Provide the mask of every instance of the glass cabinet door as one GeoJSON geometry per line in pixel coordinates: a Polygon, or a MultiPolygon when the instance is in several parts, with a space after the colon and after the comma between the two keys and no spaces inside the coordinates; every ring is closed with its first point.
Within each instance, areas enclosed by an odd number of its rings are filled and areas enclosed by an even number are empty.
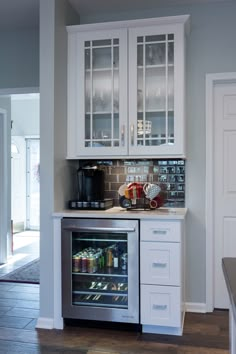
{"type": "Polygon", "coordinates": [[[165,35],[139,36],[137,39],[137,145],[149,146],[174,143],[174,34],[165,35]]]}
{"type": "Polygon", "coordinates": [[[121,95],[125,94],[127,87],[127,77],[124,76],[127,69],[127,63],[124,54],[124,48],[126,51],[126,44],[127,32],[124,32],[125,36],[115,35],[107,36],[107,33],[97,35],[93,33],[93,38],[84,39],[81,44],[83,56],[83,72],[82,76],[84,92],[82,92],[83,101],[80,106],[84,108],[83,113],[83,123],[77,130],[83,129],[83,137],[80,149],[87,154],[97,150],[98,154],[114,154],[115,150],[119,151],[126,146],[125,137],[125,124],[128,117],[124,115],[125,107],[124,100],[121,95]]]}
{"type": "Polygon", "coordinates": [[[179,64],[183,58],[183,46],[179,45],[177,55],[175,50],[176,46],[176,38],[180,39],[178,34],[175,30],[171,31],[171,29],[166,33],[159,28],[155,31],[154,26],[147,29],[131,29],[130,40],[130,63],[133,62],[133,68],[130,64],[130,94],[132,105],[130,106],[129,115],[131,123],[130,128],[130,152],[134,155],[138,153],[149,155],[153,153],[166,155],[172,152],[174,155],[179,153],[176,148],[181,140],[176,132],[180,132],[183,109],[181,94],[182,84],[179,84],[179,77],[183,81],[182,73],[179,64]],[[179,107],[176,111],[177,101],[179,107]]]}

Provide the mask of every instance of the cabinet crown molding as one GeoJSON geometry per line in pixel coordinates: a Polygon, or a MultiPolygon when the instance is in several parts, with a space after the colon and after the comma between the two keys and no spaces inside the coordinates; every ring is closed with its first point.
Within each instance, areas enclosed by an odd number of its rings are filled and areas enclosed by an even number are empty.
{"type": "Polygon", "coordinates": [[[190,15],[186,14],[186,15],[175,16],[161,17],[150,18],[130,20],[95,23],[85,24],[74,25],[66,26],[68,32],[78,32],[89,31],[110,29],[121,28],[125,27],[128,28],[132,28],[141,26],[164,25],[168,25],[185,24],[185,32],[187,35],[190,31],[190,15]]]}

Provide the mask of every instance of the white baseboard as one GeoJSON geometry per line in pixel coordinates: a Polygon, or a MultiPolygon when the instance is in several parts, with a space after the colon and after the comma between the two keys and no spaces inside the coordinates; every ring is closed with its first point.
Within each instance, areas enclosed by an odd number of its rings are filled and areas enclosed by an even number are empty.
{"type": "Polygon", "coordinates": [[[37,321],[37,323],[35,327],[35,328],[48,329],[53,329],[54,327],[54,320],[53,318],[49,318],[39,317],[37,321]]]}
{"type": "MultiPolygon", "coordinates": [[[[63,321],[59,321],[56,326],[53,318],[49,318],[39,317],[35,328],[47,329],[51,329],[56,328],[63,329],[63,321]],[[58,324],[59,322],[59,326],[58,324]]],[[[185,303],[185,306],[186,312],[205,313],[207,312],[206,308],[207,308],[205,303],[185,303]]]]}
{"type": "Polygon", "coordinates": [[[164,334],[180,336],[182,335],[182,327],[174,327],[162,326],[146,325],[142,325],[142,333],[160,334],[164,334]]]}
{"type": "Polygon", "coordinates": [[[207,307],[205,303],[187,303],[189,302],[185,303],[186,311],[187,312],[206,313],[207,311],[207,307]]]}

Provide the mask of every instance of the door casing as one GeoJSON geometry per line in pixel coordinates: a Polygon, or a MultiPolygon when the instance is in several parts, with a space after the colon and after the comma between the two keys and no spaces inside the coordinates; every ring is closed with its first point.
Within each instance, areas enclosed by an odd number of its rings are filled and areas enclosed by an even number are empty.
{"type": "Polygon", "coordinates": [[[213,180],[213,166],[214,168],[213,159],[214,152],[213,149],[213,138],[214,102],[214,87],[219,84],[236,82],[236,72],[231,72],[227,73],[214,73],[206,75],[206,192],[205,205],[206,227],[206,312],[212,312],[214,308],[214,238],[214,234],[213,232],[214,228],[213,199],[214,187],[212,182],[213,180]]]}
{"type": "MultiPolygon", "coordinates": [[[[7,263],[7,257],[12,253],[11,220],[11,163],[10,159],[11,155],[11,121],[7,119],[7,115],[6,117],[7,131],[6,136],[8,149],[7,151],[9,159],[8,162],[8,175],[5,174],[5,178],[4,197],[1,193],[1,175],[0,178],[0,193],[1,197],[0,204],[2,199],[7,207],[8,213],[5,209],[5,215],[4,217],[7,223],[7,227],[8,231],[7,232],[6,239],[2,241],[4,248],[0,247],[0,263],[7,263]]],[[[24,87],[20,88],[0,89],[0,97],[8,96],[14,94],[38,93],[39,93],[39,87],[24,87]]],[[[0,243],[1,241],[1,233],[0,235],[0,243]]],[[[0,111],[4,111],[1,108],[0,111]]],[[[0,176],[1,174],[1,168],[0,170],[0,176]]],[[[1,215],[0,217],[0,223],[1,221],[1,215]]],[[[3,138],[2,142],[3,144],[3,138]]]]}
{"type": "Polygon", "coordinates": [[[10,125],[7,119],[7,114],[6,110],[0,108],[0,158],[0,221],[0,263],[7,263],[7,258],[11,251],[11,213],[10,208],[11,208],[9,195],[10,191],[11,172],[10,159],[10,125]]]}

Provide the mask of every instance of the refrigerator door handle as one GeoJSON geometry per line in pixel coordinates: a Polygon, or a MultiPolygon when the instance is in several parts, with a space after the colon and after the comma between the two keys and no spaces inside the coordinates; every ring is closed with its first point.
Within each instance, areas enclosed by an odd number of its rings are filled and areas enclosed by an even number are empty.
{"type": "Polygon", "coordinates": [[[75,232],[83,231],[87,231],[92,232],[90,231],[98,232],[102,231],[103,232],[135,232],[135,228],[125,228],[117,227],[119,228],[113,227],[79,227],[75,227],[71,226],[67,228],[64,227],[65,230],[72,231],[77,231],[75,232]]]}

